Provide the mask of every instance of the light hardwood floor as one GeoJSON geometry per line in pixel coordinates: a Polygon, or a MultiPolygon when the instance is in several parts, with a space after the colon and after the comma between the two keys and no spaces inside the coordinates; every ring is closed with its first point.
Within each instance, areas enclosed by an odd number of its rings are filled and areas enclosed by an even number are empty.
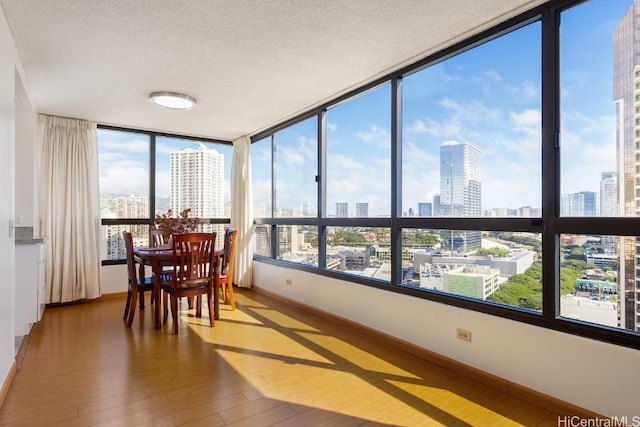
{"type": "Polygon", "coordinates": [[[181,314],[179,335],[173,336],[169,327],[155,332],[152,323],[152,306],[137,312],[132,329],[127,329],[122,319],[125,295],[104,297],[97,301],[47,309],[42,320],[32,330],[21,368],[16,374],[0,412],[0,426],[39,426],[44,425],[79,426],[177,426],[353,426],[357,425],[424,426],[496,426],[500,425],[558,426],[558,415],[568,415],[532,404],[409,353],[388,340],[341,322],[319,316],[255,291],[237,290],[237,311],[221,304],[221,315],[214,328],[209,328],[205,310],[202,319],[194,318],[184,303],[181,314]]]}

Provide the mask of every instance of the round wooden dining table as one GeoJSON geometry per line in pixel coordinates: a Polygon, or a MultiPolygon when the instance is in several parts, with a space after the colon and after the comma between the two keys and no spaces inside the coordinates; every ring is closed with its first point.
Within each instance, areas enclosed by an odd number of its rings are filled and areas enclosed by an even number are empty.
{"type": "MultiPolygon", "coordinates": [[[[155,298],[154,307],[154,328],[159,331],[162,327],[162,323],[160,306],[161,288],[161,277],[164,267],[173,266],[173,255],[172,248],[166,245],[152,247],[144,246],[134,248],[134,258],[140,265],[141,270],[146,266],[150,266],[153,274],[154,290],[153,290],[155,298]]],[[[214,267],[214,287],[213,291],[214,299],[214,318],[216,321],[219,317],[219,282],[218,278],[219,274],[218,270],[219,260],[224,253],[222,249],[214,251],[214,259],[216,264],[214,267]]],[[[144,277],[143,271],[140,277],[144,277]]]]}

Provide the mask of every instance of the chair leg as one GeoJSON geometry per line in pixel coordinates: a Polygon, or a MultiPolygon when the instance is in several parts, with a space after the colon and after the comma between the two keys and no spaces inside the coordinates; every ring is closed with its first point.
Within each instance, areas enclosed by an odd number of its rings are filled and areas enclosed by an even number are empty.
{"type": "Polygon", "coordinates": [[[139,302],[139,306],[140,310],[144,310],[145,305],[144,296],[144,292],[139,292],[139,297],[140,295],[139,302]]]}
{"type": "Polygon", "coordinates": [[[213,299],[213,293],[211,289],[210,289],[207,294],[207,300],[208,312],[210,320],[210,327],[214,327],[215,322],[214,320],[213,299]]]}
{"type": "Polygon", "coordinates": [[[171,306],[173,321],[173,326],[174,334],[178,334],[178,299],[175,295],[171,295],[171,306]]]}
{"type": "Polygon", "coordinates": [[[160,291],[162,293],[163,297],[162,296],[163,302],[163,323],[164,325],[167,321],[168,315],[168,305],[169,303],[168,298],[168,294],[169,293],[160,291]]]}
{"type": "Polygon", "coordinates": [[[236,310],[236,306],[233,291],[232,282],[228,281],[227,285],[226,300],[231,306],[232,310],[236,310]]]}
{"type": "Polygon", "coordinates": [[[127,293],[127,297],[125,307],[123,318],[123,320],[127,320],[128,318],[131,301],[131,290],[129,289],[127,293]]]}
{"type": "Polygon", "coordinates": [[[127,327],[131,327],[133,322],[134,316],[135,316],[136,306],[138,302],[137,300],[139,297],[143,298],[143,295],[134,288],[131,293],[131,298],[127,323],[127,327]]]}
{"type": "Polygon", "coordinates": [[[199,295],[195,298],[196,309],[196,313],[195,314],[197,318],[201,318],[202,316],[202,297],[203,296],[199,295]]]}

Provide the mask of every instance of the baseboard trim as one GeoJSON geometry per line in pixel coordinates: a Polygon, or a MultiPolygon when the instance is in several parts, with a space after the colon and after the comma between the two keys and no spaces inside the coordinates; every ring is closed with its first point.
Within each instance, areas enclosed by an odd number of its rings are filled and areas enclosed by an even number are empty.
{"type": "Polygon", "coordinates": [[[14,360],[4,381],[1,389],[0,390],[0,409],[3,405],[6,397],[7,396],[14,377],[17,371],[16,362],[14,360]]]}
{"type": "Polygon", "coordinates": [[[31,335],[29,334],[25,336],[24,336],[21,343],[18,351],[15,358],[16,370],[16,372],[20,371],[25,356],[30,342],[30,339],[31,335]]]}
{"type": "Polygon", "coordinates": [[[606,418],[601,415],[557,398],[537,391],[473,367],[387,334],[381,332],[350,320],[282,296],[254,285],[253,290],[307,312],[334,322],[342,323],[352,329],[357,329],[363,333],[374,335],[388,344],[429,362],[439,366],[504,393],[557,413],[591,419],[600,418],[606,418]]]}
{"type": "Polygon", "coordinates": [[[103,299],[109,299],[122,298],[122,297],[127,295],[127,291],[120,291],[122,292],[107,293],[103,294],[98,298],[103,299]]]}

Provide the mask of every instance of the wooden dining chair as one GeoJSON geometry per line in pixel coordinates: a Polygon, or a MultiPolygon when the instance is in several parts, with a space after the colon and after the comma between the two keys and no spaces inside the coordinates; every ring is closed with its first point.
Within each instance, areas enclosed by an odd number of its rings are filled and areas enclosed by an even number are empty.
{"type": "Polygon", "coordinates": [[[140,310],[144,310],[144,292],[151,291],[152,298],[150,302],[154,303],[153,292],[154,287],[153,278],[144,276],[144,268],[140,266],[135,262],[133,241],[132,234],[127,231],[122,231],[123,239],[125,243],[125,247],[127,263],[128,277],[128,288],[125,309],[123,319],[127,320],[127,327],[131,327],[134,317],[136,309],[136,305],[139,304],[140,310]]]}
{"type": "Polygon", "coordinates": [[[156,247],[161,245],[165,245],[169,243],[169,235],[163,230],[155,227],[154,225],[149,228],[149,247],[156,247]]]}
{"type": "MultiPolygon", "coordinates": [[[[216,233],[186,233],[172,235],[173,271],[169,278],[161,282],[161,288],[163,292],[164,312],[163,323],[166,323],[168,316],[168,296],[171,300],[171,309],[173,321],[173,333],[178,335],[178,302],[180,298],[206,295],[210,322],[210,326],[214,327],[213,294],[216,263],[215,252],[216,233]]],[[[196,310],[196,316],[201,316],[201,309],[196,310]]]]}
{"type": "Polygon", "coordinates": [[[219,279],[220,289],[222,293],[225,304],[231,305],[232,311],[236,309],[235,301],[233,291],[233,276],[234,260],[235,244],[238,231],[235,229],[229,228],[225,231],[223,255],[221,258],[219,274],[219,279]]]}

